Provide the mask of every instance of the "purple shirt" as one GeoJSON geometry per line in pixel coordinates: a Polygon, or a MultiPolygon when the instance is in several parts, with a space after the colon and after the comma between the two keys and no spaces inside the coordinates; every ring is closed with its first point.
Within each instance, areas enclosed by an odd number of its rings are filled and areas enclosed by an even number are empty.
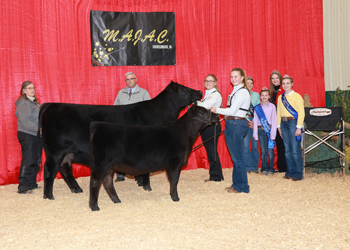
{"type": "MultiPolygon", "coordinates": [[[[269,102],[266,105],[258,104],[261,105],[270,126],[271,126],[270,139],[275,140],[277,128],[277,113],[275,105],[269,102]]],[[[256,112],[254,110],[254,125],[253,136],[255,140],[258,140],[258,126],[262,126],[261,125],[260,121],[256,112]]]]}

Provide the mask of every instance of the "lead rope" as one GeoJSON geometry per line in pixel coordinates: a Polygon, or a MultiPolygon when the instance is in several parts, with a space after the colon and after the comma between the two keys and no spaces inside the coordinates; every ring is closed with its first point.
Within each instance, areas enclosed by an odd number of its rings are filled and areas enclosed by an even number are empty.
{"type": "MultiPolygon", "coordinates": [[[[193,148],[192,147],[192,151],[193,151],[205,144],[207,142],[211,140],[215,137],[216,133],[215,133],[214,137],[212,137],[198,145],[193,148]]],[[[219,136],[226,131],[224,130],[219,133],[221,134],[218,134],[219,136]]],[[[225,119],[221,119],[219,122],[223,121],[225,119]]]]}
{"type": "Polygon", "coordinates": [[[214,148],[215,162],[217,162],[217,156],[216,158],[217,153],[216,140],[216,130],[218,123],[215,123],[214,134],[214,148]]]}

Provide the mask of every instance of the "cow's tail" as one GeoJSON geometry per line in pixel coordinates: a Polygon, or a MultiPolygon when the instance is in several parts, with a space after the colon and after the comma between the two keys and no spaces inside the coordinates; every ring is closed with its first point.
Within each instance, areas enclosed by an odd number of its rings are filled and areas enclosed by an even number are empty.
{"type": "Polygon", "coordinates": [[[96,121],[92,121],[90,124],[90,142],[93,137],[95,131],[96,125],[99,123],[96,121]]]}
{"type": "Polygon", "coordinates": [[[94,166],[94,162],[93,145],[92,141],[93,139],[96,127],[96,125],[99,123],[95,121],[92,121],[90,124],[90,134],[89,149],[90,155],[89,159],[90,161],[90,165],[91,169],[92,169],[96,168],[94,166]]]}
{"type": "Polygon", "coordinates": [[[38,145],[37,152],[39,171],[43,170],[42,169],[42,156],[43,148],[42,131],[42,114],[44,113],[48,106],[49,105],[44,103],[40,108],[38,120],[38,129],[37,133],[38,145]]]}

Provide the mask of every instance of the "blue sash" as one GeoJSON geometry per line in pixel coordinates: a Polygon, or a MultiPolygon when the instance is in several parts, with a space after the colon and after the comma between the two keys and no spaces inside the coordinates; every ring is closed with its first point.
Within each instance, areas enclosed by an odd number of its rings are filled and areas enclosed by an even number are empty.
{"type": "MultiPolygon", "coordinates": [[[[287,110],[294,118],[294,119],[298,120],[298,115],[297,111],[293,108],[287,100],[286,96],[285,98],[285,93],[283,93],[281,98],[282,100],[283,105],[284,105],[287,110]]],[[[301,135],[297,136],[296,137],[296,141],[301,142],[301,135]]],[[[302,129],[301,132],[302,134],[302,129]]]]}
{"type": "Polygon", "coordinates": [[[254,109],[258,117],[262,127],[266,133],[268,137],[268,148],[273,149],[274,149],[275,141],[271,140],[270,136],[271,132],[271,128],[266,117],[261,105],[262,104],[255,106],[255,108],[254,109]]]}

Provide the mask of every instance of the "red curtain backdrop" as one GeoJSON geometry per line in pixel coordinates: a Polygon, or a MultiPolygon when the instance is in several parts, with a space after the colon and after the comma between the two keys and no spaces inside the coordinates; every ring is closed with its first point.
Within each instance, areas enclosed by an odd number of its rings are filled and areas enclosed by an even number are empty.
{"type": "MultiPolygon", "coordinates": [[[[226,105],[227,96],[233,90],[230,81],[230,71],[236,67],[241,67],[255,79],[254,90],[258,92],[264,86],[268,87],[270,73],[275,69],[294,78],[295,90],[301,94],[309,94],[312,106],[325,106],[322,6],[322,0],[267,0],[263,1],[245,0],[151,0],[105,0],[55,0],[45,1],[1,0],[0,11],[2,19],[0,23],[0,74],[2,97],[0,102],[2,115],[0,122],[0,160],[0,185],[17,183],[21,159],[21,148],[16,136],[17,122],[15,115],[15,101],[19,95],[21,83],[26,80],[32,80],[37,88],[37,95],[40,102],[61,102],[87,104],[112,104],[119,89],[125,87],[124,74],[132,70],[137,76],[139,85],[149,90],[151,97],[155,97],[172,80],[196,89],[204,90],[203,82],[207,74],[211,73],[216,75],[226,105]],[[147,66],[91,67],[90,27],[89,16],[90,10],[126,12],[175,12],[176,26],[177,66],[147,66]]],[[[192,153],[186,169],[208,168],[206,153],[203,146],[192,153]]],[[[233,167],[223,136],[219,140],[218,150],[224,168],[233,167]]],[[[89,175],[89,168],[75,164],[73,173],[76,177],[89,175]]],[[[43,173],[39,172],[38,180],[43,180],[43,173]]],[[[202,143],[199,138],[195,145],[202,143]]]]}

